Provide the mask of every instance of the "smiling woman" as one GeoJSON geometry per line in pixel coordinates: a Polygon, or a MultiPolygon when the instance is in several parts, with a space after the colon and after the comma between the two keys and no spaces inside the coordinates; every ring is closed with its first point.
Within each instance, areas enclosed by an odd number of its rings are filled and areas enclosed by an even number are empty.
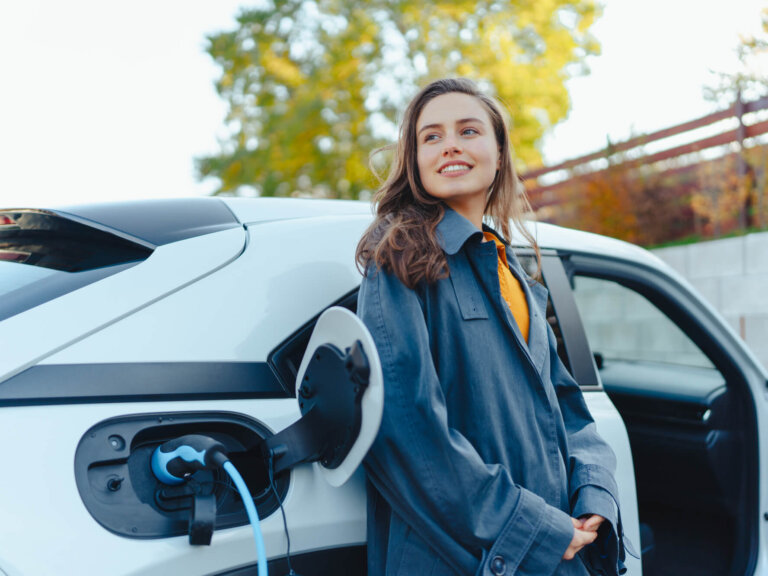
{"type": "Polygon", "coordinates": [[[547,322],[547,290],[525,273],[508,242],[511,219],[523,232],[540,259],[536,243],[524,229],[520,216],[528,206],[513,167],[508,132],[499,105],[466,79],[437,80],[423,89],[406,108],[392,170],[376,196],[376,218],[358,244],[357,259],[364,272],[357,310],[375,340],[383,368],[385,397],[381,429],[365,461],[368,478],[368,575],[427,574],[435,576],[520,574],[529,575],[587,576],[588,571],[611,575],[624,572],[624,540],[614,477],[615,455],[598,433],[578,386],[558,357],[556,339],[547,322]],[[482,223],[486,217],[500,232],[482,223]]]}

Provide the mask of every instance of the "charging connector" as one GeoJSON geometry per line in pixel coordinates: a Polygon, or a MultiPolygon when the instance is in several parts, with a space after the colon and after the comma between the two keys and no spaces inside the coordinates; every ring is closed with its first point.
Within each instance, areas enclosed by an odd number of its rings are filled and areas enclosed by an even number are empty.
{"type": "Polygon", "coordinates": [[[197,470],[223,468],[230,478],[239,492],[252,527],[257,551],[258,576],[268,576],[267,558],[257,510],[246,484],[242,477],[228,458],[224,445],[210,437],[199,435],[187,435],[169,441],[159,446],[152,454],[151,467],[156,478],[164,484],[173,485],[183,484],[197,470]]]}

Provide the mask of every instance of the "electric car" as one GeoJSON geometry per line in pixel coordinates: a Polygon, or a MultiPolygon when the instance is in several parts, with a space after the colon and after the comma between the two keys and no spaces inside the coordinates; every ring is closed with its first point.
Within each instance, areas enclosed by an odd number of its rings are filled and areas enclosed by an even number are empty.
{"type": "MultiPolygon", "coordinates": [[[[255,502],[270,572],[283,575],[291,567],[301,575],[365,575],[365,477],[358,463],[376,433],[374,372],[362,387],[348,368],[363,331],[350,318],[325,330],[316,325],[326,310],[354,312],[361,277],[353,259],[357,241],[373,217],[368,203],[288,199],[195,198],[38,209],[0,210],[0,448],[4,462],[0,482],[0,575],[256,575],[257,553],[244,500],[255,502]],[[163,484],[153,472],[152,457],[176,438],[201,434],[221,444],[250,491],[244,496],[221,469],[207,467],[187,473],[183,484],[163,484]],[[353,423],[345,427],[338,444],[316,448],[327,432],[309,422],[307,404],[322,396],[327,406],[354,405],[353,423]],[[320,350],[335,351],[357,394],[351,401],[340,388],[319,394],[306,380],[334,381],[331,371],[311,370],[320,350]],[[281,453],[268,449],[273,438],[282,438],[281,453]]],[[[548,319],[558,339],[560,356],[580,385],[600,431],[616,452],[623,527],[641,558],[627,557],[628,574],[768,575],[767,538],[768,498],[766,372],[721,317],[679,275],[646,250],[616,240],[544,224],[530,225],[542,249],[541,280],[549,290],[548,319]]],[[[537,267],[531,250],[519,248],[523,265],[537,267]]],[[[362,345],[372,368],[377,363],[375,349],[362,345]]]]}

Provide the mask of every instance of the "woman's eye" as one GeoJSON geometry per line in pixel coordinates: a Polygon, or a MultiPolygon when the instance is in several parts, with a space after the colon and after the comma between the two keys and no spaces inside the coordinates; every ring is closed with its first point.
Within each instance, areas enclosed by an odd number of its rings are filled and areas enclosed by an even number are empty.
{"type": "Polygon", "coordinates": [[[424,142],[427,142],[432,141],[438,139],[438,135],[436,134],[429,134],[424,138],[424,142]]]}
{"type": "Polygon", "coordinates": [[[479,134],[479,133],[476,129],[472,128],[465,128],[462,132],[463,135],[472,135],[479,134]]]}

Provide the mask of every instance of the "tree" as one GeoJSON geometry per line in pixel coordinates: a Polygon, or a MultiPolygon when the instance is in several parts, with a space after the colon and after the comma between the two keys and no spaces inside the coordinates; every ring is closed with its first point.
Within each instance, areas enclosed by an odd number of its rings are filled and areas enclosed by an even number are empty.
{"type": "Polygon", "coordinates": [[[200,177],[214,176],[221,181],[217,193],[230,193],[250,187],[260,195],[314,194],[335,197],[354,197],[377,186],[367,166],[370,151],[395,139],[397,114],[420,86],[437,77],[470,76],[508,105],[512,121],[511,138],[521,166],[540,163],[536,145],[545,130],[565,117],[570,105],[565,79],[586,72],[585,58],[600,51],[589,30],[599,12],[594,0],[459,0],[437,4],[407,0],[275,0],[240,11],[237,29],[208,36],[208,51],[223,71],[215,87],[228,104],[227,135],[218,154],[196,159],[200,177]]]}
{"type": "Polygon", "coordinates": [[[713,102],[720,106],[733,104],[737,100],[749,101],[765,96],[768,91],[768,78],[766,74],[766,61],[768,57],[768,8],[764,8],[761,14],[762,33],[758,35],[749,35],[741,36],[740,41],[735,51],[738,62],[734,70],[729,72],[711,71],[712,81],[703,87],[703,94],[705,99],[713,102]]]}
{"type": "Polygon", "coordinates": [[[717,198],[716,192],[709,191],[696,197],[694,207],[697,214],[713,222],[715,234],[720,228],[719,222],[724,210],[740,199],[741,204],[736,204],[738,211],[738,228],[745,229],[756,224],[753,202],[755,194],[750,188],[756,181],[744,147],[745,127],[744,120],[745,102],[763,97],[768,94],[768,77],[766,73],[766,63],[768,63],[768,8],[764,8],[761,14],[762,33],[758,35],[741,36],[736,52],[738,64],[734,71],[726,73],[712,71],[713,81],[702,89],[705,99],[720,105],[734,105],[739,121],[739,156],[734,168],[734,173],[737,183],[734,193],[724,193],[723,198],[717,198]]]}

